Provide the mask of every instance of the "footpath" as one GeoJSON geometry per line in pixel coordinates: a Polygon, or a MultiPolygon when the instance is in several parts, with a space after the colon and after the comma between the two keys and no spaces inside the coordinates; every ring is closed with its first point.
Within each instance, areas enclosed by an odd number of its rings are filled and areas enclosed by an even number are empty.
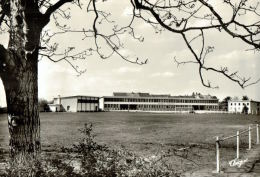
{"type": "Polygon", "coordinates": [[[214,169],[202,169],[197,171],[189,172],[186,173],[181,176],[184,177],[260,177],[260,144],[256,145],[254,145],[254,146],[251,150],[246,153],[241,157],[241,161],[244,161],[241,166],[237,165],[238,166],[231,167],[228,165],[225,167],[221,167],[221,172],[219,173],[213,173],[214,169]]]}

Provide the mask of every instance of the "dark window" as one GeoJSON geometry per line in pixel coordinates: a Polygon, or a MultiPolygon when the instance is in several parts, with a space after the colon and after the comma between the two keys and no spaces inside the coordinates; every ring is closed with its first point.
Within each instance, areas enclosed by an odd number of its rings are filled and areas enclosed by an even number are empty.
{"type": "Polygon", "coordinates": [[[78,103],[98,103],[98,100],[95,100],[91,99],[93,100],[83,99],[78,99],[78,103]]]}

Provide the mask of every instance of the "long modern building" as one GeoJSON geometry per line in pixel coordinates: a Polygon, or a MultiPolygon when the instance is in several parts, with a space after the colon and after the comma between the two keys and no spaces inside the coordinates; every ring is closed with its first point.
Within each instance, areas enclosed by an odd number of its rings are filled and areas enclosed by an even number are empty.
{"type": "Polygon", "coordinates": [[[216,96],[206,95],[202,95],[198,93],[187,96],[172,96],[168,94],[158,95],[147,93],[134,93],[116,92],[111,96],[105,96],[100,98],[100,105],[101,110],[108,111],[130,110],[141,111],[184,111],[209,110],[207,111],[214,110],[218,110],[218,99],[216,96]]]}
{"type": "Polygon", "coordinates": [[[254,114],[260,114],[260,103],[259,101],[247,100],[232,100],[228,101],[228,111],[231,113],[237,113],[254,114]]]}
{"type": "Polygon", "coordinates": [[[74,96],[62,97],[58,96],[57,98],[54,98],[53,104],[49,104],[50,110],[53,112],[94,112],[99,111],[99,97],[88,96],[84,96],[78,95],[80,96],[74,96]]]}

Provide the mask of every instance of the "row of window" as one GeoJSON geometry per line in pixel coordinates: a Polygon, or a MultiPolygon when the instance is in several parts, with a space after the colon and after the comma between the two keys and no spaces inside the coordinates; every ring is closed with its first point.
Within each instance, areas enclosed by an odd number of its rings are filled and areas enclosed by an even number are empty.
{"type": "Polygon", "coordinates": [[[238,106],[242,105],[246,105],[249,106],[249,103],[245,103],[247,104],[243,103],[244,104],[239,103],[230,103],[231,107],[233,104],[234,106],[238,105],[238,106]]]}
{"type": "Polygon", "coordinates": [[[147,99],[141,98],[104,98],[104,101],[107,102],[157,102],[174,103],[218,103],[218,100],[194,100],[178,99],[155,99],[145,98],[147,99]]]}
{"type": "MultiPolygon", "coordinates": [[[[173,108],[177,107],[175,108],[179,107],[182,108],[187,107],[191,107],[193,106],[185,105],[175,105],[177,106],[173,105],[135,105],[136,108],[173,108]]],[[[118,108],[116,107],[120,108],[120,105],[116,104],[104,104],[104,107],[107,108],[118,108]]],[[[129,108],[127,107],[132,107],[132,105],[127,105],[124,107],[129,108]]]]}
{"type": "Polygon", "coordinates": [[[99,101],[97,99],[95,100],[82,99],[78,99],[78,103],[99,103],[99,101]]]}
{"type": "MultiPolygon", "coordinates": [[[[171,109],[178,108],[192,108],[192,106],[190,105],[128,105],[112,104],[104,104],[104,107],[107,108],[123,108],[127,109],[132,108],[173,108],[171,109]]],[[[216,109],[219,107],[215,106],[205,106],[206,109],[216,109]]]]}
{"type": "MultiPolygon", "coordinates": [[[[105,111],[120,110],[133,110],[148,111],[190,111],[195,110],[191,107],[188,107],[184,108],[180,107],[172,108],[163,108],[151,107],[147,108],[149,107],[133,108],[129,109],[125,108],[111,107],[109,108],[105,107],[104,109],[105,111]]],[[[202,109],[205,110],[218,110],[214,108],[209,108],[207,109],[202,109]]]]}
{"type": "Polygon", "coordinates": [[[98,109],[98,104],[78,104],[77,106],[77,110],[80,111],[88,111],[89,109],[89,111],[98,109]]]}
{"type": "MultiPolygon", "coordinates": [[[[242,106],[246,105],[249,106],[249,103],[230,103],[231,107],[233,104],[234,106],[238,105],[239,106],[244,105],[242,106]]],[[[257,106],[260,106],[260,103],[257,103],[257,106]]]]}

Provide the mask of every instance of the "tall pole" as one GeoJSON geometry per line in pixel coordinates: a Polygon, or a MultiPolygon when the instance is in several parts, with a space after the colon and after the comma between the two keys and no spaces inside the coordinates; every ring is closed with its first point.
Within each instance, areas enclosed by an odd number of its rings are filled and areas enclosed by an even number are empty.
{"type": "Polygon", "coordinates": [[[259,124],[257,124],[256,127],[256,138],[257,136],[256,144],[259,144],[259,124]]]}
{"type": "Polygon", "coordinates": [[[219,173],[220,171],[220,158],[219,143],[219,138],[217,135],[216,140],[216,173],[219,173]]]}
{"type": "Polygon", "coordinates": [[[251,127],[249,125],[249,145],[248,149],[251,150],[251,127]]]}
{"type": "Polygon", "coordinates": [[[237,159],[239,159],[239,131],[237,131],[237,159]]]}

